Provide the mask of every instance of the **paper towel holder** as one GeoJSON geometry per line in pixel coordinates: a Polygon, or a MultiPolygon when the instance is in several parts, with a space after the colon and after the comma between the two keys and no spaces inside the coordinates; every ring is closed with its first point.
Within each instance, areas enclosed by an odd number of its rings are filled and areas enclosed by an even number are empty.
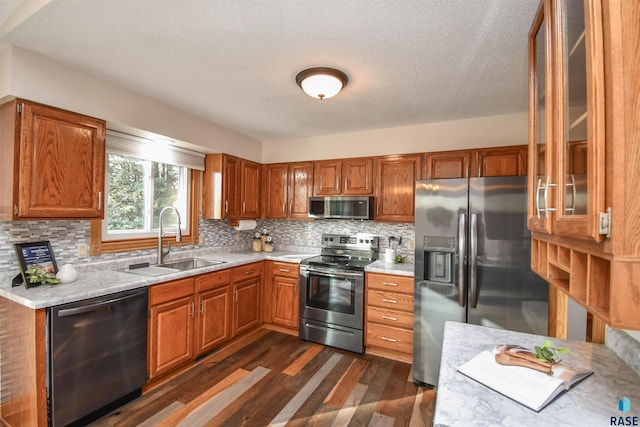
{"type": "Polygon", "coordinates": [[[242,231],[253,230],[257,227],[257,223],[256,220],[250,220],[238,220],[236,225],[233,225],[233,228],[238,231],[242,231]]]}

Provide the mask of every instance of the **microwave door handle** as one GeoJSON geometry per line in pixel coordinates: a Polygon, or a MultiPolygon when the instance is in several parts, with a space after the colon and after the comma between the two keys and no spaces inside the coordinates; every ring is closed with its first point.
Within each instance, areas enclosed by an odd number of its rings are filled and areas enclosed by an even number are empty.
{"type": "Polygon", "coordinates": [[[459,215],[458,226],[458,276],[459,306],[464,307],[466,303],[465,303],[467,291],[466,283],[465,266],[466,240],[466,216],[464,213],[459,215]]]}

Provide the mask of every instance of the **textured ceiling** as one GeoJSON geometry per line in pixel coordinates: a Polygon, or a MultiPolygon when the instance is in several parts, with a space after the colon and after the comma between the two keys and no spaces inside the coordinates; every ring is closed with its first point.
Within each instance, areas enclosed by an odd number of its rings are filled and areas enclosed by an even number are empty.
{"type": "MultiPolygon", "coordinates": [[[[527,34],[539,0],[312,0],[200,0],[52,0],[17,25],[0,27],[0,46],[12,45],[31,50],[263,141],[272,141],[527,111],[527,34]],[[295,84],[295,75],[303,69],[315,66],[339,67],[350,79],[344,91],[332,99],[321,101],[306,96],[295,84]]],[[[19,7],[20,1],[0,0],[0,26],[19,7]]]]}

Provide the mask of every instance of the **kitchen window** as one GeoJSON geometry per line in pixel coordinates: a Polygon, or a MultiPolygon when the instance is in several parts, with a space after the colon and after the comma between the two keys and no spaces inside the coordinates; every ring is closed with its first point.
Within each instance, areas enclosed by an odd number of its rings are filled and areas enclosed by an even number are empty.
{"type": "MultiPolygon", "coordinates": [[[[182,232],[188,235],[189,225],[189,194],[188,190],[190,170],[186,167],[153,161],[107,152],[105,217],[102,229],[102,240],[115,240],[125,238],[157,237],[159,213],[164,207],[173,206],[180,212],[182,232]]],[[[171,215],[166,217],[164,223],[165,229],[175,229],[177,225],[177,216],[171,215]]]]}
{"type": "MultiPolygon", "coordinates": [[[[178,147],[165,138],[148,139],[108,130],[106,142],[105,189],[105,208],[104,219],[91,221],[91,255],[109,252],[114,252],[157,247],[157,242],[159,213],[164,207],[175,206],[180,213],[183,238],[181,244],[196,244],[198,232],[198,200],[200,181],[200,171],[204,169],[204,154],[178,147]]],[[[178,218],[172,214],[165,217],[163,225],[167,231],[175,230],[178,218]]]]}

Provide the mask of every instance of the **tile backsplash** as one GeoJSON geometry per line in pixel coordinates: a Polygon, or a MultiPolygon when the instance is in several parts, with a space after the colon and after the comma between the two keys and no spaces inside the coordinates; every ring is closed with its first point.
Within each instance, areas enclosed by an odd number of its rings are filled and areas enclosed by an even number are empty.
{"type": "MultiPolygon", "coordinates": [[[[402,237],[403,242],[397,251],[401,254],[408,256],[409,260],[413,260],[413,251],[408,249],[414,238],[414,225],[410,223],[380,223],[371,221],[349,220],[257,220],[257,229],[249,231],[237,231],[230,226],[228,220],[209,220],[201,218],[199,222],[199,232],[204,238],[204,247],[215,248],[224,248],[232,251],[249,249],[255,232],[261,232],[265,227],[273,238],[276,250],[282,247],[319,247],[322,233],[367,233],[380,236],[380,252],[388,246],[388,236],[402,237]]],[[[19,267],[12,244],[34,241],[47,240],[51,243],[58,266],[68,263],[80,264],[134,256],[151,255],[156,253],[155,249],[106,254],[81,258],[77,258],[77,245],[83,243],[90,246],[90,222],[86,220],[59,220],[55,221],[0,221],[0,271],[18,271],[19,267]]],[[[183,246],[173,251],[191,250],[200,246],[183,246]]]]}

